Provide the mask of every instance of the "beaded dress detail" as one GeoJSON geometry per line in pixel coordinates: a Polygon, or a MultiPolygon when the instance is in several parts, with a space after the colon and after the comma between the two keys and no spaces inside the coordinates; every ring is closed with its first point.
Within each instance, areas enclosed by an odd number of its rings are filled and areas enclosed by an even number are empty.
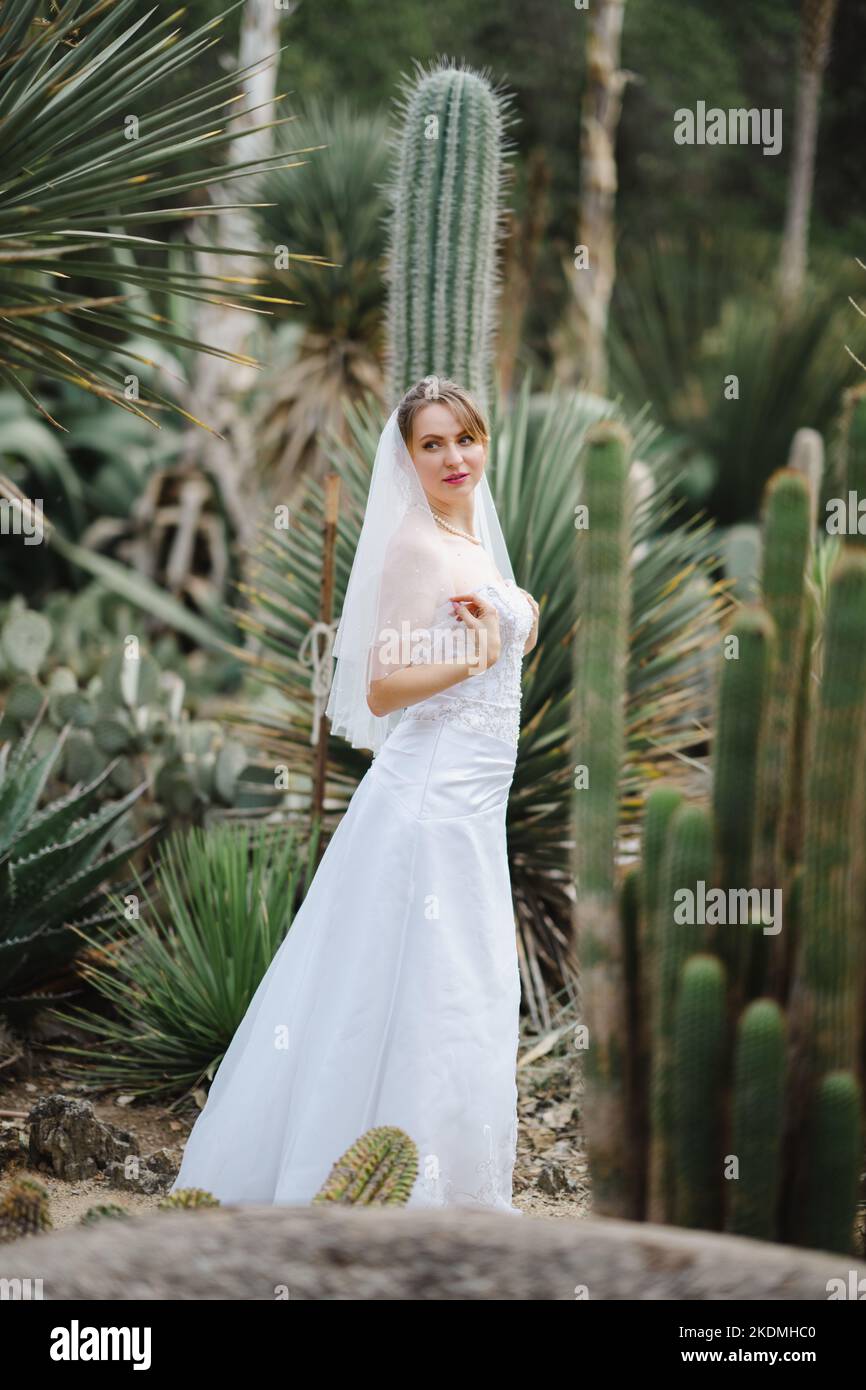
{"type": "MultiPolygon", "coordinates": [[[[534,621],[532,610],[526,598],[511,581],[497,580],[474,586],[474,592],[487,593],[499,612],[502,647],[499,658],[487,671],[460,682],[456,687],[436,694],[405,709],[403,719],[439,720],[460,725],[502,739],[516,748],[519,740],[523,648],[534,621]]],[[[446,604],[438,617],[437,628],[454,631],[462,626],[446,604]]]]}

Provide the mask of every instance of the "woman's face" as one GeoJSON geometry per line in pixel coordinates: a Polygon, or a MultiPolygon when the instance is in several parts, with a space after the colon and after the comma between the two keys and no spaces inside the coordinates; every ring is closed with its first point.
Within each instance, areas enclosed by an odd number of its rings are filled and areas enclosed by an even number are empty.
{"type": "Polygon", "coordinates": [[[415,412],[413,442],[410,452],[423,487],[431,501],[448,509],[458,497],[470,495],[482,478],[486,461],[486,445],[480,441],[474,441],[460,424],[450,407],[442,402],[432,401],[415,412]]]}

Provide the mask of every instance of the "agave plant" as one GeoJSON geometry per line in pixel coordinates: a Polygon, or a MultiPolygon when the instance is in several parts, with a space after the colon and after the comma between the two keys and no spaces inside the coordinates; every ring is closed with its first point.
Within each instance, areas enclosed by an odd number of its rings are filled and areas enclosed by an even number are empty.
{"type": "MultiPolygon", "coordinates": [[[[149,359],[131,345],[119,364],[105,348],[135,333],[157,343],[187,346],[225,356],[220,348],[189,341],[150,312],[147,292],[231,303],[261,310],[263,280],[252,273],[244,287],[167,261],[171,241],[140,234],[143,224],[182,221],[210,209],[177,206],[177,195],[267,168],[286,154],[223,165],[206,163],[209,149],[225,141],[224,123],[235,111],[242,72],[227,72],[166,102],[166,86],[173,74],[208,48],[229,10],[184,36],[177,31],[178,10],[155,22],[152,9],[142,14],[137,0],[70,0],[49,10],[42,0],[0,0],[0,304],[0,377],[57,424],[31,388],[31,377],[71,383],[155,423],[161,411],[189,416],[170,396],[153,388],[146,404],[129,397],[127,377],[149,359]],[[173,173],[185,159],[192,167],[173,173]]],[[[245,136],[267,127],[248,126],[245,136]]]]}
{"type": "Polygon", "coordinates": [[[839,410],[844,390],[858,379],[859,366],[839,345],[847,342],[862,359],[866,332],[851,323],[849,296],[858,290],[855,269],[816,261],[814,284],[782,322],[775,287],[776,244],[753,236],[718,245],[710,238],[689,247],[670,237],[625,261],[617,282],[611,331],[611,361],[614,382],[633,409],[650,402],[654,417],[679,444],[687,491],[723,524],[756,519],[766,478],[786,462],[793,435],[802,425],[826,433],[839,410]]]}
{"type": "MultiPolygon", "coordinates": [[[[525,664],[521,742],[509,803],[509,845],[527,999],[543,1020],[547,1007],[539,983],[543,974],[558,984],[568,974],[566,945],[570,910],[569,807],[573,776],[569,723],[570,649],[581,606],[569,562],[579,490],[578,462],[586,429],[601,414],[620,414],[617,407],[580,394],[562,393],[533,403],[526,381],[512,410],[493,420],[488,474],[518,582],[540,600],[540,640],[525,664]]],[[[673,475],[666,477],[656,431],[642,418],[632,424],[640,450],[653,459],[659,484],[637,509],[633,563],[627,754],[621,781],[621,826],[624,850],[648,788],[659,776],[698,775],[685,752],[705,740],[712,690],[705,678],[710,648],[727,604],[712,576],[714,557],[710,524],[671,525],[673,475]]],[[[253,607],[238,620],[258,639],[246,656],[260,678],[271,684],[283,702],[271,715],[260,709],[242,718],[259,744],[297,768],[312,773],[310,669],[300,658],[301,646],[320,609],[323,490],[313,484],[306,507],[291,532],[274,531],[262,537],[247,595],[253,607]]],[[[353,437],[348,445],[333,443],[332,456],[344,489],[335,550],[335,612],[339,609],[354,554],[381,422],[374,401],[346,410],[353,437]]],[[[329,801],[324,826],[331,829],[370,759],[336,738],[329,744],[329,801]]]]}
{"type": "Polygon", "coordinates": [[[104,953],[103,962],[83,965],[81,974],[113,1008],[109,1018],[86,1009],[52,1014],[96,1040],[93,1048],[64,1043],[58,1052],[87,1059],[85,1063],[65,1062],[68,1075],[97,1086],[120,1087],[135,1095],[171,1094],[212,1077],[276,951],[289,930],[312,873],[317,846],[315,833],[304,851],[293,829],[264,823],[251,834],[245,826],[224,826],[169,836],[147,892],[139,879],[139,905],[132,915],[115,899],[114,926],[93,945],[104,953]]]}
{"type": "Polygon", "coordinates": [[[261,383],[258,433],[258,470],[278,498],[292,507],[308,472],[319,478],[325,458],[318,443],[319,432],[343,428],[342,401],[358,399],[366,390],[381,394],[381,315],[384,293],[382,262],[385,246],[383,182],[388,168],[387,121],[383,115],[358,112],[343,99],[327,106],[312,98],[299,118],[303,141],[313,151],[306,165],[294,171],[273,170],[259,180],[262,205],[254,215],[261,241],[274,248],[286,246],[289,252],[287,268],[271,271],[280,286],[300,303],[301,324],[284,325],[269,343],[268,353],[275,366],[261,383]],[[331,263],[323,268],[294,256],[294,247],[320,247],[331,263]]]}
{"type": "Polygon", "coordinates": [[[134,787],[121,799],[98,806],[100,789],[112,772],[113,763],[86,785],[78,784],[64,797],[39,808],[42,791],[63,749],[68,725],[45,754],[35,755],[33,745],[42,717],[33,721],[24,737],[16,744],[5,743],[0,750],[0,1013],[19,1024],[50,1002],[57,981],[82,948],[81,930],[86,927],[99,932],[111,916],[106,886],[151,834],[141,837],[110,852],[103,852],[113,833],[144,790],[143,786],[134,787]]]}

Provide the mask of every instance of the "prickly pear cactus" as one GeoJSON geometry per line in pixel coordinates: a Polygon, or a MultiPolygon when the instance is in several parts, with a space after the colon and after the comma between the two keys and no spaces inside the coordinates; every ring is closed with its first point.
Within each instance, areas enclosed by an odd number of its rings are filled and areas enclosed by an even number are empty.
{"type": "Polygon", "coordinates": [[[0,1200],[0,1244],[7,1243],[50,1229],[53,1225],[47,1189],[38,1181],[28,1178],[19,1178],[14,1181],[0,1200]]]}
{"type": "Polygon", "coordinates": [[[369,1130],[357,1140],[335,1164],[326,1182],[313,1199],[313,1204],[335,1203],[365,1205],[406,1205],[418,1173],[418,1152],[414,1141],[399,1128],[383,1126],[369,1130]]]}

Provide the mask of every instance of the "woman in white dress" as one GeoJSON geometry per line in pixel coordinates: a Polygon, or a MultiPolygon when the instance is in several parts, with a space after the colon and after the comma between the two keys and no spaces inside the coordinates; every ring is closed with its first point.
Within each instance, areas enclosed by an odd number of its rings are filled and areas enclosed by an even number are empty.
{"type": "Polygon", "coordinates": [[[327,848],[290,931],[278,949],[216,1073],[172,1189],[201,1186],[226,1203],[308,1204],[348,1145],[375,1125],[398,1126],[417,1143],[420,1165],[409,1206],[478,1205],[521,1214],[511,1201],[517,1130],[516,1064],[520,987],[506,841],[506,808],[518,749],[522,657],[537,641],[538,605],[516,586],[485,473],[489,431],[471,396],[456,384],[431,376],[407,392],[380,436],[363,524],[335,642],[336,668],[327,706],[332,732],[375,754],[327,848]]]}

